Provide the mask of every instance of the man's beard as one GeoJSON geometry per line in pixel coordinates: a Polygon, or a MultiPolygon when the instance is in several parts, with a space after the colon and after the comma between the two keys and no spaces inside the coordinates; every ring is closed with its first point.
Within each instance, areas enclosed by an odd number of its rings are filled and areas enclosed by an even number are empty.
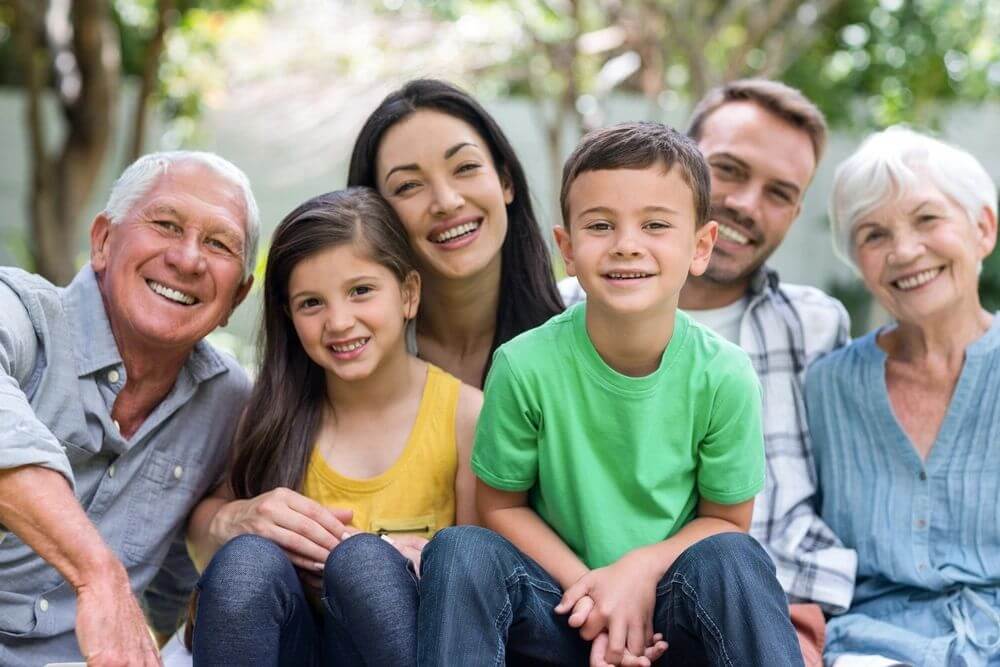
{"type": "MultiPolygon", "coordinates": [[[[719,285],[729,285],[745,282],[766,260],[770,256],[770,252],[756,254],[751,259],[749,264],[734,270],[716,260],[720,258],[717,250],[713,255],[705,272],[700,277],[703,281],[719,285]]],[[[757,231],[758,227],[754,219],[730,208],[719,205],[712,205],[710,212],[710,219],[714,220],[721,226],[724,222],[749,237],[752,245],[759,245],[763,239],[757,231]]]]}

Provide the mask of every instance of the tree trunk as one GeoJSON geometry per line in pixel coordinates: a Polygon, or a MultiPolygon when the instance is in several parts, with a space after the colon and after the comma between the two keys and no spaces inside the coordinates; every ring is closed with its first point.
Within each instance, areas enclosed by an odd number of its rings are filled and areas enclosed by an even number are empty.
{"type": "Polygon", "coordinates": [[[76,272],[79,241],[78,220],[92,193],[107,154],[118,96],[120,58],[106,0],[58,0],[53,10],[65,12],[61,17],[72,27],[70,31],[52,31],[46,44],[43,22],[45,8],[30,0],[21,0],[17,5],[19,44],[26,77],[27,113],[31,153],[32,189],[28,196],[33,269],[56,284],[67,284],[76,272]],[[52,157],[47,150],[41,111],[41,99],[55,50],[72,65],[59,67],[62,79],[54,83],[66,126],[65,138],[52,157]]]}

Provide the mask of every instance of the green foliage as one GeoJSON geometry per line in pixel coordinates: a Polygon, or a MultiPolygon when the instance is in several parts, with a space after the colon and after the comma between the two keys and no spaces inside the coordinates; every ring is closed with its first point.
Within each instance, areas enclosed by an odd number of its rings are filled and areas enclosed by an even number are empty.
{"type": "Polygon", "coordinates": [[[801,89],[820,105],[833,125],[863,130],[903,122],[934,127],[945,103],[959,101],[976,102],[987,99],[1000,99],[1000,3],[990,0],[845,0],[833,15],[816,27],[820,34],[808,50],[799,57],[783,75],[783,80],[801,89]]]}

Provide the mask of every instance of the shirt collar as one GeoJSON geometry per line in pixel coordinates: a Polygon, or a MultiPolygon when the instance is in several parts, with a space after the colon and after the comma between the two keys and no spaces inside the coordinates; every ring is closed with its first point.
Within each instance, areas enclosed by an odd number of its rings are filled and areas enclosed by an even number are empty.
{"type": "Polygon", "coordinates": [[[774,292],[779,289],[780,279],[777,271],[764,264],[755,272],[751,278],[749,290],[749,296],[753,299],[768,292],[774,292]]]}
{"type": "MultiPolygon", "coordinates": [[[[75,334],[74,345],[78,378],[123,363],[110,326],[97,278],[89,262],[76,276],[63,292],[63,303],[69,318],[70,330],[75,334]]],[[[204,341],[198,341],[184,366],[195,382],[199,383],[226,371],[227,367],[216,351],[204,341]]]]}

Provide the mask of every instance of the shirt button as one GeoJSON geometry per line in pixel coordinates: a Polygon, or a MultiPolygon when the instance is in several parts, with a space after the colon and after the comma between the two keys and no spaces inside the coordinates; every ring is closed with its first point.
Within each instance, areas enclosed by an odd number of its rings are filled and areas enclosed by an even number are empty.
{"type": "Polygon", "coordinates": [[[120,433],[121,432],[121,428],[119,423],[117,420],[113,420],[113,424],[118,432],[120,433]]]}
{"type": "Polygon", "coordinates": [[[173,473],[175,479],[179,479],[182,477],[183,473],[183,468],[179,465],[174,468],[173,473]]]}
{"type": "Polygon", "coordinates": [[[120,373],[116,370],[113,369],[107,373],[107,378],[110,383],[117,383],[120,378],[120,373]]]}
{"type": "Polygon", "coordinates": [[[918,529],[922,529],[926,527],[927,523],[924,519],[919,519],[916,521],[916,525],[918,529]]]}
{"type": "Polygon", "coordinates": [[[47,612],[49,605],[48,601],[46,599],[42,598],[39,603],[39,607],[40,611],[45,612],[47,612]]]}
{"type": "Polygon", "coordinates": [[[109,466],[108,472],[108,476],[112,478],[114,477],[115,473],[115,467],[113,464],[109,466]]]}

